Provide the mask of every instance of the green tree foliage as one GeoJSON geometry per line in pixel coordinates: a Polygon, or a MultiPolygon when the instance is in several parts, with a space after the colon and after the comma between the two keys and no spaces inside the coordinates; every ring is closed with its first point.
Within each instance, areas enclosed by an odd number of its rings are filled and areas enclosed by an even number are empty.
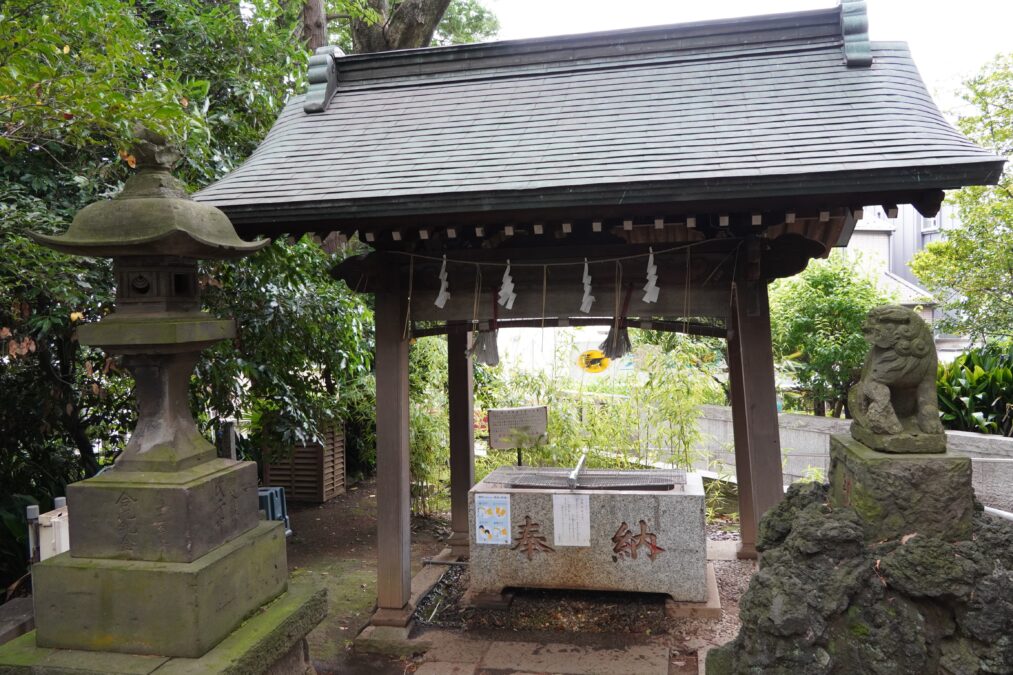
{"type": "MultiPolygon", "coordinates": [[[[494,13],[482,4],[481,0],[451,0],[437,26],[430,45],[403,44],[392,48],[407,48],[423,46],[445,46],[475,42],[493,38],[499,30],[499,22],[494,13]]],[[[349,13],[343,13],[335,7],[331,7],[328,15],[336,18],[329,26],[328,36],[329,42],[339,47],[346,53],[354,53],[358,50],[354,39],[352,22],[357,20],[366,23],[373,21],[382,24],[381,14],[367,7],[361,7],[359,17],[349,13]]],[[[388,13],[395,11],[400,3],[389,3],[388,13]]],[[[364,46],[368,45],[369,41],[363,40],[364,46]]]]}
{"type": "MultiPolygon", "coordinates": [[[[10,0],[0,5],[0,250],[0,434],[0,519],[9,527],[0,527],[0,581],[10,581],[24,565],[23,503],[37,500],[46,508],[67,483],[95,472],[106,453],[120,448],[133,421],[132,379],[99,351],[79,346],[74,327],[81,322],[97,320],[110,310],[113,289],[110,261],[65,256],[33,244],[25,234],[30,230],[61,232],[80,207],[117,193],[134,160],[128,153],[132,130],[137,122],[163,133],[185,148],[187,159],[179,174],[196,188],[230,169],[254,147],[273,121],[286,96],[301,87],[306,58],[302,46],[291,39],[294,19],[271,0],[236,3],[206,3],[195,0],[40,0],[10,0]]],[[[239,288],[229,295],[234,309],[252,303],[250,288],[239,288]]],[[[226,372],[238,369],[222,358],[208,367],[226,372]]],[[[205,410],[221,403],[204,398],[205,410]]],[[[333,283],[323,270],[319,280],[333,283]]],[[[274,356],[292,357],[279,349],[274,356]]]]}
{"type": "Polygon", "coordinates": [[[206,351],[196,370],[193,392],[196,407],[203,412],[203,421],[211,426],[219,418],[248,418],[247,447],[280,452],[311,441],[326,422],[338,421],[338,396],[367,376],[372,364],[373,340],[373,312],[343,284],[329,281],[329,271],[339,256],[328,253],[309,236],[291,244],[279,239],[248,260],[208,262],[203,265],[204,303],[213,313],[237,319],[237,339],[220,343],[206,351]]]}
{"type": "Polygon", "coordinates": [[[481,41],[493,38],[499,31],[499,22],[494,13],[487,8],[478,0],[452,0],[437,27],[432,42],[432,46],[443,46],[481,41]]]}
{"type": "Polygon", "coordinates": [[[796,277],[775,281],[770,290],[771,322],[774,356],[797,384],[801,400],[788,402],[799,408],[808,407],[820,416],[829,408],[837,418],[845,411],[848,391],[857,380],[868,348],[862,332],[862,327],[869,309],[889,302],[889,298],[880,292],[872,280],[864,277],[855,269],[854,262],[846,255],[834,253],[828,260],[812,260],[806,269],[796,277]]]}
{"type": "MultiPolygon", "coordinates": [[[[78,345],[75,325],[100,319],[112,306],[112,277],[109,261],[65,256],[34,245],[26,231],[63,232],[75,212],[94,200],[115,195],[134,163],[128,149],[137,122],[165,135],[183,149],[185,160],[176,173],[196,190],[235,168],[263,138],[288,96],[304,89],[307,53],[301,37],[303,3],[278,0],[8,0],[0,5],[0,276],[0,496],[22,495],[0,504],[0,522],[21,523],[23,502],[36,500],[47,506],[67,483],[94,472],[123,442],[133,422],[132,379],[99,351],[78,345]]],[[[350,423],[351,446],[361,445],[364,469],[370,464],[373,396],[369,372],[372,347],[370,309],[327,272],[343,253],[329,254],[308,239],[289,243],[284,237],[248,260],[203,266],[206,306],[216,314],[239,318],[240,338],[209,351],[198,366],[192,394],[201,422],[208,428],[220,417],[241,416],[251,420],[248,448],[272,448],[317,435],[322,423],[344,414],[350,423]]],[[[491,30],[488,13],[462,11],[446,34],[452,40],[467,40],[467,30],[491,30]]],[[[8,580],[19,565],[7,566],[7,559],[23,561],[23,546],[13,545],[0,526],[0,580],[8,580]]],[[[328,5],[348,19],[370,22],[369,5],[362,0],[334,0],[328,5]]],[[[469,0],[453,4],[471,8],[469,0]]]]}
{"type": "Polygon", "coordinates": [[[0,9],[0,149],[9,153],[27,149],[50,153],[65,147],[106,146],[111,139],[127,139],[133,124],[142,119],[155,130],[176,138],[186,138],[192,130],[202,128],[199,120],[188,114],[181,104],[187,87],[170,71],[170,64],[152,60],[149,45],[137,43],[147,30],[143,19],[129,4],[118,0],[7,0],[0,9]]]}
{"type": "Polygon", "coordinates": [[[631,329],[630,336],[634,346],[645,345],[655,345],[665,352],[678,354],[682,360],[691,364],[710,378],[724,391],[725,400],[720,404],[730,404],[727,371],[727,341],[721,338],[694,336],[674,332],[640,329],[631,329]]]}
{"type": "MultiPolygon", "coordinates": [[[[947,311],[939,323],[945,330],[978,338],[1013,336],[1013,171],[1008,163],[998,185],[965,187],[951,197],[959,208],[960,226],[946,230],[944,239],[930,244],[912,259],[911,268],[918,277],[938,298],[947,311]]],[[[974,112],[959,119],[959,127],[971,140],[1003,157],[1013,156],[1013,53],[1000,56],[984,67],[980,73],[966,82],[963,97],[974,112]]]]}
{"type": "MultiPolygon", "coordinates": [[[[538,466],[573,466],[586,450],[588,467],[611,468],[643,467],[648,462],[665,462],[688,469],[698,459],[693,450],[699,434],[696,424],[699,405],[725,402],[721,385],[699,364],[700,347],[686,340],[667,352],[656,345],[640,344],[633,353],[635,369],[631,371],[609,371],[576,379],[567,375],[573,345],[564,339],[557,349],[552,370],[532,372],[518,369],[503,369],[483,385],[496,393],[491,398],[488,391],[475,394],[495,407],[548,405],[548,438],[546,444],[523,449],[524,464],[538,466]]],[[[515,461],[513,451],[491,452],[477,462],[477,473],[483,475],[497,466],[515,461]]]]}
{"type": "Polygon", "coordinates": [[[1013,436],[1013,343],[1008,343],[1004,346],[995,344],[973,349],[959,356],[950,363],[938,365],[937,384],[941,419],[946,429],[1013,436]]]}
{"type": "MultiPolygon", "coordinates": [[[[87,474],[99,467],[94,448],[117,448],[131,419],[130,379],[99,353],[77,345],[74,324],[98,319],[111,308],[112,282],[109,262],[61,255],[32,244],[25,235],[30,230],[63,231],[74,213],[89,202],[116,194],[134,159],[126,152],[134,126],[140,121],[186,147],[187,163],[180,172],[195,187],[225,172],[254,147],[274,119],[279,105],[299,82],[306,61],[300,45],[290,43],[291,22],[271,0],[239,4],[159,0],[135,2],[105,0],[24,2],[16,0],[3,4],[0,31],[0,193],[3,197],[2,242],[5,254],[0,269],[0,328],[5,356],[0,375],[11,422],[19,422],[20,433],[12,434],[5,425],[2,444],[17,444],[22,453],[69,441],[87,474]]],[[[248,289],[229,295],[236,306],[243,306],[251,295],[248,289]]]]}
{"type": "Polygon", "coordinates": [[[449,427],[448,404],[448,346],[445,336],[432,336],[413,340],[409,354],[409,396],[410,400],[409,441],[412,509],[416,514],[427,515],[437,511],[449,511],[449,427]]]}

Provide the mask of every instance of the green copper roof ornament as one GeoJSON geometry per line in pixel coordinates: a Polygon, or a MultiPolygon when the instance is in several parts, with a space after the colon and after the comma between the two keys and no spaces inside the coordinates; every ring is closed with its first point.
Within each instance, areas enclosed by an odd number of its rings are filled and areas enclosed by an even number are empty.
{"type": "Polygon", "coordinates": [[[53,236],[32,232],[31,237],[39,243],[62,252],[92,257],[114,257],[152,255],[165,255],[192,258],[217,259],[243,257],[268,245],[268,239],[248,242],[241,239],[225,214],[215,207],[192,200],[179,180],[172,176],[171,169],[180,160],[180,154],[161,136],[144,128],[135,131],[136,141],[132,149],[139,170],[128,179],[121,193],[112,199],[94,203],[79,211],[65,234],[53,236]]]}

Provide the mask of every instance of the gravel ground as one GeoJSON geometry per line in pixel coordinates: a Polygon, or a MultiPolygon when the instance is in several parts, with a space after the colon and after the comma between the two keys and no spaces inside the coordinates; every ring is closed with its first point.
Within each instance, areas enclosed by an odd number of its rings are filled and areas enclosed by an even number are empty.
{"type": "MultiPolygon", "coordinates": [[[[672,648],[673,672],[695,672],[696,653],[703,647],[725,643],[734,638],[739,629],[739,602],[755,569],[755,561],[713,561],[723,608],[721,619],[670,619],[665,614],[665,596],[652,594],[524,589],[517,591],[510,607],[502,610],[477,609],[461,606],[461,598],[468,586],[468,568],[461,566],[450,567],[432,591],[419,602],[415,619],[421,625],[489,634],[490,639],[497,639],[494,634],[506,631],[512,635],[522,634],[550,639],[553,633],[568,633],[567,638],[608,634],[617,636],[616,640],[630,643],[646,641],[667,644],[672,648]]],[[[738,540],[738,532],[725,523],[707,526],[709,540],[738,540]]]]}
{"type": "Polygon", "coordinates": [[[665,596],[657,594],[526,589],[518,589],[509,608],[478,610],[460,605],[461,598],[468,586],[468,573],[466,567],[455,567],[448,570],[441,580],[419,604],[415,616],[418,622],[427,625],[468,630],[494,629],[518,632],[535,631],[561,631],[585,633],[617,633],[647,635],[659,635],[668,628],[665,613],[665,596]]]}

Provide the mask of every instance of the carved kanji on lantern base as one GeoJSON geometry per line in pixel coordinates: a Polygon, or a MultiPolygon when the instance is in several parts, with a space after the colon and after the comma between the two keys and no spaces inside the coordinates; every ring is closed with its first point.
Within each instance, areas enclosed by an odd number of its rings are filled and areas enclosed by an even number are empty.
{"type": "Polygon", "coordinates": [[[532,521],[530,516],[525,516],[525,521],[520,527],[519,533],[516,538],[517,542],[510,549],[524,552],[528,560],[532,560],[535,552],[556,552],[553,548],[546,543],[546,537],[540,533],[540,524],[532,521]]]}
{"type": "Polygon", "coordinates": [[[626,522],[622,522],[612,539],[614,544],[613,551],[613,562],[625,557],[634,559],[638,558],[638,549],[643,547],[648,549],[648,556],[653,562],[659,553],[664,551],[665,549],[657,545],[657,538],[656,534],[649,532],[647,522],[641,519],[639,523],[640,531],[636,534],[631,530],[626,522]]]}

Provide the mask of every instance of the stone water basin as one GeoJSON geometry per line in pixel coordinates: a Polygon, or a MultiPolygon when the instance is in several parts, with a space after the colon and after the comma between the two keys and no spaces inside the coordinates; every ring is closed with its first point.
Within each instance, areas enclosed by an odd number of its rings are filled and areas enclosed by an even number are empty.
{"type": "Polygon", "coordinates": [[[470,558],[470,592],[477,594],[499,593],[506,587],[521,587],[624,591],[664,593],[679,601],[702,602],[707,600],[706,568],[705,499],[701,476],[674,470],[579,471],[551,468],[499,467],[469,492],[470,558]]]}

